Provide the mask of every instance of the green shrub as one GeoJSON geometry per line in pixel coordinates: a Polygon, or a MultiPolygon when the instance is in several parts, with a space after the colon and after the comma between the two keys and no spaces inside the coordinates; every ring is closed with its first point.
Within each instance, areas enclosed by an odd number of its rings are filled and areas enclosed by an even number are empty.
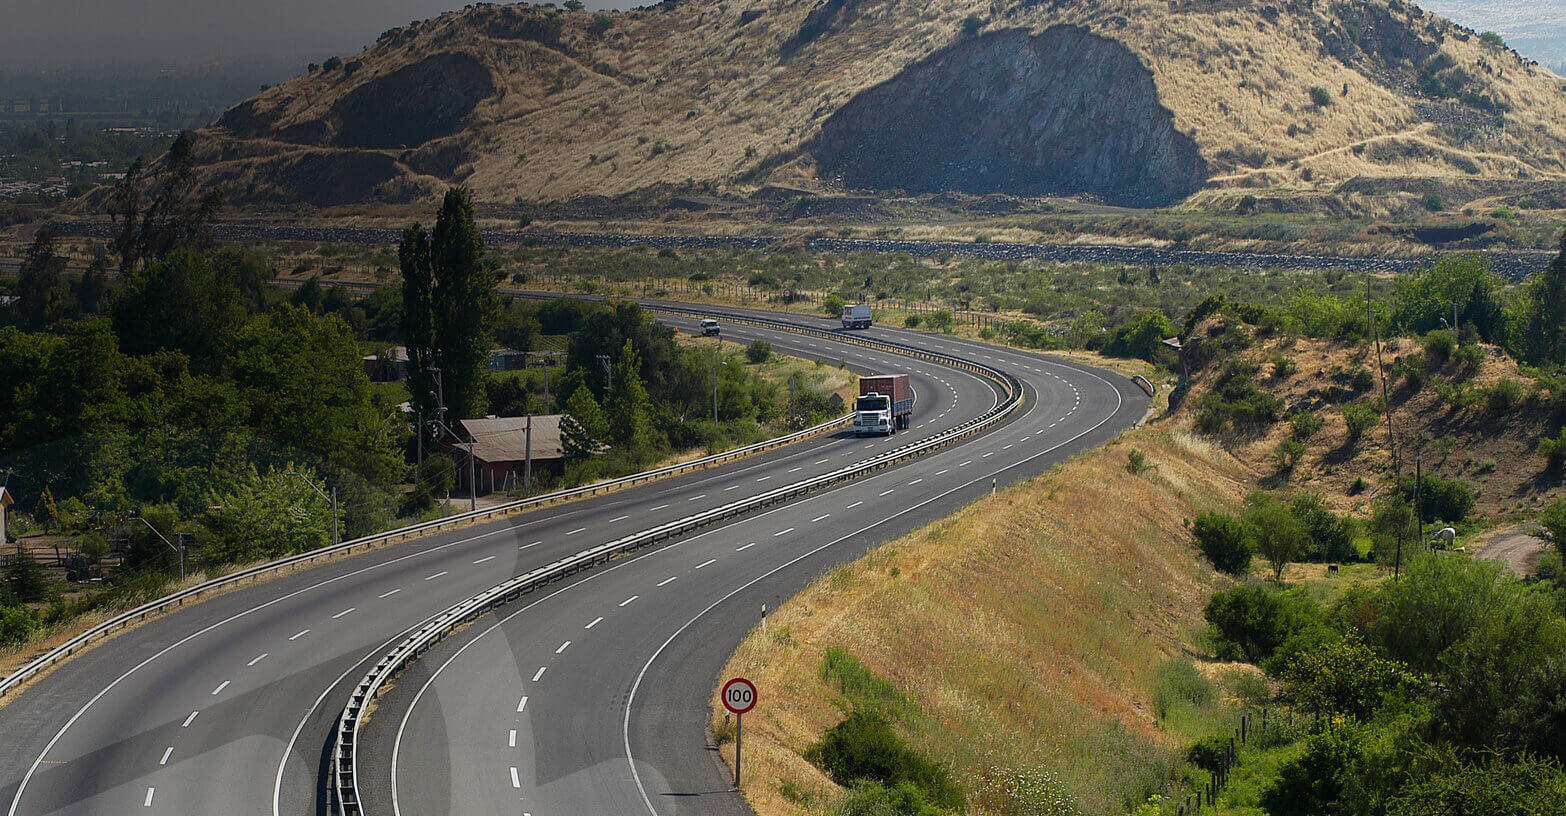
{"type": "Polygon", "coordinates": [[[1528,397],[1527,389],[1518,381],[1510,379],[1502,379],[1484,391],[1485,406],[1490,412],[1500,414],[1511,410],[1523,404],[1528,397]]]}
{"type": "Polygon", "coordinates": [[[822,678],[828,685],[834,687],[848,699],[856,710],[868,711],[891,717],[901,717],[910,707],[909,701],[897,686],[876,674],[850,653],[836,646],[828,646],[824,654],[822,678]]]}
{"type": "Polygon", "coordinates": [[[1139,449],[1134,448],[1128,451],[1126,468],[1129,473],[1139,476],[1150,468],[1147,459],[1146,453],[1139,449]]]}
{"type": "Polygon", "coordinates": [[[1291,375],[1296,369],[1295,364],[1285,355],[1278,353],[1271,356],[1272,372],[1272,378],[1280,380],[1285,379],[1291,375]]]}
{"type": "Polygon", "coordinates": [[[1247,585],[1224,590],[1214,594],[1204,609],[1204,617],[1213,628],[1214,641],[1220,658],[1259,662],[1268,658],[1290,638],[1307,629],[1322,626],[1322,612],[1307,598],[1262,587],[1247,585]]]}
{"type": "Polygon", "coordinates": [[[1454,354],[1458,363],[1468,369],[1476,369],[1481,365],[1487,354],[1484,348],[1477,344],[1470,343],[1459,347],[1454,354]]]}
{"type": "Polygon", "coordinates": [[[917,328],[922,324],[922,317],[918,314],[908,314],[904,320],[904,326],[907,328],[917,328]]]}
{"type": "Polygon", "coordinates": [[[1368,391],[1374,387],[1375,383],[1375,379],[1373,373],[1366,367],[1361,366],[1354,369],[1350,374],[1350,386],[1355,392],[1362,393],[1368,391]]]}
{"type": "Polygon", "coordinates": [[[1538,447],[1538,452],[1546,461],[1546,467],[1553,472],[1559,472],[1566,463],[1566,430],[1554,438],[1541,438],[1538,447]]]}
{"type": "Polygon", "coordinates": [[[26,606],[0,606],[0,648],[8,648],[23,645],[36,632],[41,628],[42,622],[36,612],[26,606]]]}
{"type": "Polygon", "coordinates": [[[1351,443],[1359,441],[1363,436],[1379,419],[1379,413],[1373,405],[1364,402],[1344,406],[1342,411],[1348,434],[1348,438],[1351,443]]]}
{"type": "Polygon", "coordinates": [[[1318,433],[1324,426],[1325,420],[1316,413],[1309,411],[1297,411],[1290,415],[1289,421],[1294,438],[1300,440],[1306,440],[1318,433]]]}
{"type": "Polygon", "coordinates": [[[1430,192],[1421,197],[1421,203],[1424,208],[1431,212],[1439,212],[1445,209],[1445,203],[1442,197],[1438,193],[1430,192]]]}
{"type": "Polygon", "coordinates": [[[843,310],[847,304],[845,300],[840,296],[836,294],[828,294],[824,300],[822,305],[822,309],[824,313],[831,317],[841,317],[843,310]]]}
{"type": "Polygon", "coordinates": [[[1254,380],[1259,368],[1255,363],[1233,359],[1220,372],[1208,394],[1204,396],[1197,420],[1198,427],[1205,433],[1218,433],[1229,427],[1242,431],[1256,431],[1278,420],[1283,408],[1283,399],[1258,389],[1254,380]]]}
{"type": "Polygon", "coordinates": [[[943,310],[932,313],[927,319],[931,328],[944,333],[952,331],[955,321],[953,313],[948,310],[943,310]]]}
{"type": "Polygon", "coordinates": [[[1186,758],[1189,763],[1210,773],[1217,773],[1226,759],[1232,737],[1219,734],[1207,736],[1191,746],[1187,751],[1186,758]]]}
{"type": "Polygon", "coordinates": [[[1307,450],[1305,444],[1301,441],[1292,437],[1283,440],[1275,450],[1273,456],[1274,463],[1278,471],[1282,473],[1291,473],[1295,470],[1306,454],[1307,450]]]}
{"type": "Polygon", "coordinates": [[[1315,816],[1338,812],[1336,807],[1342,795],[1347,776],[1345,769],[1352,767],[1361,755],[1362,729],[1350,723],[1314,734],[1307,739],[1303,753],[1283,764],[1277,778],[1261,797],[1262,808],[1272,816],[1315,816]]]}
{"type": "MultiPolygon", "coordinates": [[[[1471,486],[1459,479],[1448,479],[1435,474],[1426,473],[1419,480],[1419,503],[1423,519],[1427,524],[1442,521],[1455,523],[1464,521],[1474,506],[1475,496],[1471,486]]],[[[1404,500],[1412,504],[1414,497],[1415,479],[1406,475],[1398,485],[1404,500]]]]}
{"type": "Polygon", "coordinates": [[[856,711],[824,734],[821,740],[806,751],[806,758],[839,784],[847,787],[864,779],[894,790],[910,784],[930,803],[941,808],[962,809],[965,802],[962,792],[950,779],[946,769],[908,746],[879,715],[856,711]]]}
{"type": "Polygon", "coordinates": [[[1435,330],[1426,334],[1422,340],[1424,351],[1427,357],[1433,364],[1444,365],[1449,361],[1457,348],[1456,334],[1448,330],[1435,330]]]}
{"type": "Polygon", "coordinates": [[[1192,529],[1198,547],[1206,558],[1219,570],[1232,575],[1241,576],[1248,573],[1255,550],[1255,545],[1245,525],[1237,518],[1231,515],[1215,512],[1207,512],[1198,517],[1193,524],[1192,529]]]}
{"type": "Polygon", "coordinates": [[[833,811],[833,816],[944,816],[943,811],[929,802],[922,791],[915,784],[904,782],[891,786],[870,780],[858,780],[844,794],[833,811]]]}
{"type": "Polygon", "coordinates": [[[1280,671],[1285,697],[1303,712],[1328,716],[1346,716],[1365,721],[1390,698],[1405,698],[1415,696],[1421,688],[1419,680],[1401,664],[1378,656],[1369,646],[1355,638],[1337,638],[1291,654],[1280,671]]]}
{"type": "Polygon", "coordinates": [[[759,364],[767,362],[772,356],[772,346],[769,341],[762,339],[757,339],[748,344],[746,351],[746,357],[749,362],[753,364],[759,364]]]}
{"type": "Polygon", "coordinates": [[[1318,86],[1314,86],[1309,89],[1309,93],[1312,104],[1318,108],[1324,108],[1332,104],[1333,98],[1330,92],[1325,88],[1318,86]]]}

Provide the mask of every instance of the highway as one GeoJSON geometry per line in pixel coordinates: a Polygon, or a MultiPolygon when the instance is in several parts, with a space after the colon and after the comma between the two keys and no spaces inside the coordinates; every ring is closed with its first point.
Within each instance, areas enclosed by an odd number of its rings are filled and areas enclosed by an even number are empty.
{"type": "MultiPolygon", "coordinates": [[[[764,604],[778,605],[824,569],[916,525],[940,517],[1000,483],[1031,475],[1128,427],[1144,414],[1147,397],[1119,377],[1034,355],[925,335],[878,329],[869,334],[981,360],[1022,378],[1029,398],[1019,417],[994,431],[919,460],[626,558],[526,599],[448,640],[398,680],[372,720],[362,783],[373,813],[744,813],[706,747],[706,705],[719,669],[764,604]]],[[[998,397],[991,381],[921,361],[785,332],[733,326],[731,339],[767,338],[782,352],[846,361],[861,371],[909,371],[918,397],[913,431],[890,441],[828,436],[696,474],[394,546],[231,592],[141,626],[66,664],[0,709],[0,805],[10,815],[59,813],[325,813],[321,774],[331,732],[351,686],[398,636],[453,604],[513,576],[603,542],[794,480],[829,471],[883,449],[947,429],[990,409],[998,397]]]]}

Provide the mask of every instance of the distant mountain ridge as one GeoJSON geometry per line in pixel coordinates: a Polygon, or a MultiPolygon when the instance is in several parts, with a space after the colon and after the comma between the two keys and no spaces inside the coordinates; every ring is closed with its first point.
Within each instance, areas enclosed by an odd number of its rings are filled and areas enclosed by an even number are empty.
{"type": "Polygon", "coordinates": [[[768,187],[813,192],[847,190],[1075,195],[1116,203],[1230,206],[1241,198],[1276,200],[1276,206],[1389,208],[1435,192],[1450,197],[1556,196],[1566,175],[1566,112],[1562,80],[1517,54],[1401,0],[1014,0],[684,0],[624,14],[482,4],[388,32],[364,52],[268,90],[227,112],[202,140],[209,174],[241,202],[327,206],[419,200],[450,183],[465,183],[484,202],[560,201],[673,187],[754,193],[768,187]]]}

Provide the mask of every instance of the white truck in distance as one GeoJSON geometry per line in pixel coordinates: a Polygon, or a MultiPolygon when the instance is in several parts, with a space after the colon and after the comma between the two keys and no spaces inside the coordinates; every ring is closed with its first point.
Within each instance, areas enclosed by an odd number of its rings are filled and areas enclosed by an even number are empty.
{"type": "Polygon", "coordinates": [[[844,307],[842,314],[842,324],[844,329],[869,329],[872,324],[872,307],[867,304],[852,304],[844,307]]]}

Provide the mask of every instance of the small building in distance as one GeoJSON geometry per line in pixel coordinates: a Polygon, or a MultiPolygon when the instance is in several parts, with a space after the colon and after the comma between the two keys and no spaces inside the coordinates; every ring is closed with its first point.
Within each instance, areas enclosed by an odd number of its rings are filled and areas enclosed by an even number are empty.
{"type": "Polygon", "coordinates": [[[363,361],[365,374],[373,382],[400,382],[409,376],[409,356],[406,346],[393,346],[377,354],[365,355],[363,361]]]}
{"type": "Polygon", "coordinates": [[[491,351],[488,361],[488,370],[495,372],[504,372],[525,369],[529,363],[529,353],[507,348],[500,348],[491,351]]]}
{"type": "MultiPolygon", "coordinates": [[[[524,485],[529,447],[528,443],[527,416],[462,420],[458,424],[458,432],[471,443],[479,495],[512,489],[524,485]]],[[[533,475],[536,480],[545,474],[559,475],[563,472],[565,455],[561,431],[562,414],[532,416],[531,451],[533,475]]],[[[470,470],[468,461],[469,445],[465,442],[453,441],[448,445],[457,463],[458,486],[466,492],[470,470]]]]}

